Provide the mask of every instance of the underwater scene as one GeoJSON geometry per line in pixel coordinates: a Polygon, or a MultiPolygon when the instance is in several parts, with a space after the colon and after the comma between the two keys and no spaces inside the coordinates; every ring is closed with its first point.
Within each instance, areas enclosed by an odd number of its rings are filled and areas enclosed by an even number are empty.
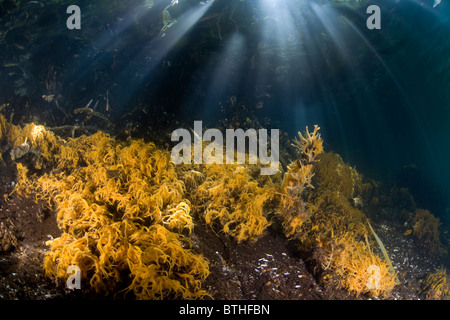
{"type": "Polygon", "coordinates": [[[0,299],[5,300],[440,300],[449,299],[450,159],[450,3],[446,0],[202,0],[1,0],[0,13],[0,299]]]}

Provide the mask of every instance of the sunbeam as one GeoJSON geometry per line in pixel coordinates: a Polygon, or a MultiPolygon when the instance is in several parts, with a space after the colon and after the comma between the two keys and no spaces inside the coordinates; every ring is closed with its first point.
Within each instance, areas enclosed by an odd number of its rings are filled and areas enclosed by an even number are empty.
{"type": "Polygon", "coordinates": [[[219,62],[208,74],[213,75],[204,86],[208,87],[206,96],[202,102],[203,105],[198,106],[201,110],[206,119],[217,118],[220,100],[228,93],[236,89],[236,79],[242,76],[242,66],[240,57],[244,54],[245,46],[245,39],[243,35],[236,33],[226,40],[224,46],[223,51],[220,55],[219,62]]]}
{"type": "Polygon", "coordinates": [[[211,0],[199,6],[194,7],[185,12],[177,19],[176,23],[172,22],[170,28],[166,28],[159,35],[152,39],[147,43],[142,45],[142,49],[132,59],[133,63],[119,75],[117,82],[126,84],[127,88],[127,97],[122,97],[122,103],[126,105],[135,94],[141,87],[144,81],[150,76],[153,69],[159,65],[170,51],[190,30],[205,14],[214,2],[214,0],[211,0]],[[130,74],[136,75],[130,79],[130,74]]]}

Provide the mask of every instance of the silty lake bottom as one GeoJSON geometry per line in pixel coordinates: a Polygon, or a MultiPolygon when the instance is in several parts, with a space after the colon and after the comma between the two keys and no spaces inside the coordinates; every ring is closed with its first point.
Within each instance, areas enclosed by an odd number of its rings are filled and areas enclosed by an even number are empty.
{"type": "Polygon", "coordinates": [[[120,1],[3,1],[0,5],[0,132],[2,159],[0,166],[0,295],[1,299],[38,300],[127,300],[146,299],[261,300],[448,299],[448,270],[450,173],[448,164],[450,85],[450,10],[447,1],[267,1],[124,0],[120,1]],[[270,159],[278,166],[275,174],[262,174],[270,159]],[[191,155],[184,164],[173,161],[178,149],[178,156],[191,155]],[[237,135],[231,143],[226,132],[237,135]]]}

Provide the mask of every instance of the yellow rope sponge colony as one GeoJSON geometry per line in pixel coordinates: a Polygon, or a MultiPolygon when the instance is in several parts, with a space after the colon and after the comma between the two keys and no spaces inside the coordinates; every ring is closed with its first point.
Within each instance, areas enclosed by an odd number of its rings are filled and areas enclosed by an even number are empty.
{"type": "MultiPolygon", "coordinates": [[[[37,201],[42,201],[57,211],[57,223],[63,232],[60,237],[48,242],[50,249],[45,255],[44,268],[47,275],[58,278],[67,279],[66,272],[69,266],[76,265],[80,268],[82,279],[98,292],[111,293],[119,291],[133,292],[137,299],[200,298],[207,294],[200,286],[209,273],[207,260],[191,250],[191,244],[187,237],[193,228],[193,221],[190,215],[190,201],[184,198],[185,185],[177,176],[169,152],[157,149],[153,143],[146,143],[141,140],[134,140],[124,145],[117,142],[106,134],[99,132],[90,136],[84,136],[66,141],[54,138],[49,140],[52,144],[54,166],[49,172],[40,176],[29,176],[28,170],[21,164],[17,163],[18,179],[17,191],[35,193],[37,201]]],[[[54,136],[44,130],[44,136],[54,136]]]]}
{"type": "MultiPolygon", "coordinates": [[[[270,218],[279,219],[287,237],[296,241],[302,251],[307,252],[323,277],[356,294],[387,296],[395,284],[396,275],[385,261],[371,250],[369,237],[373,236],[364,214],[357,205],[362,189],[362,178],[355,169],[344,163],[338,154],[324,153],[318,125],[312,133],[307,129],[293,145],[300,153],[299,157],[289,165],[283,179],[255,177],[260,165],[223,164],[175,165],[170,159],[170,153],[142,140],[131,140],[120,143],[103,132],[65,140],[42,127],[30,124],[22,128],[9,124],[0,114],[0,139],[6,139],[12,149],[11,160],[16,161],[17,177],[16,192],[35,196],[36,201],[54,210],[62,235],[48,243],[50,250],[45,254],[44,269],[47,275],[64,280],[68,279],[67,269],[74,264],[79,267],[84,288],[107,294],[133,295],[138,299],[196,299],[208,295],[201,285],[209,273],[209,262],[194,249],[189,237],[194,227],[194,216],[240,242],[257,240],[272,223],[270,218]],[[43,165],[24,165],[16,159],[31,151],[43,165]]],[[[432,228],[422,222],[423,215],[417,214],[414,227],[415,235],[424,239],[431,238],[429,230],[435,230],[436,221],[432,220],[432,228]]]]}

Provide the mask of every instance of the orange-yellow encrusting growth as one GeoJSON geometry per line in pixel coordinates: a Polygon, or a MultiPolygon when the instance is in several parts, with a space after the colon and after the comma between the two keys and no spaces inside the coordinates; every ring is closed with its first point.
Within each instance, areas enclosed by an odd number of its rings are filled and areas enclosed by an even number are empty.
{"type": "MultiPolygon", "coordinates": [[[[188,165],[184,164],[177,167],[177,171],[180,177],[184,182],[191,200],[193,213],[213,229],[233,238],[239,243],[246,241],[256,241],[271,224],[268,217],[269,211],[273,210],[272,205],[276,190],[271,178],[257,178],[255,172],[259,174],[262,164],[248,164],[249,153],[241,154],[235,151],[235,158],[241,157],[246,159],[245,164],[227,164],[227,155],[224,149],[220,156],[224,158],[221,165],[208,160],[204,163],[188,165]]],[[[203,143],[202,149],[208,148],[208,144],[203,143]]]]}
{"type": "Polygon", "coordinates": [[[209,273],[208,266],[205,262],[204,258],[185,248],[191,246],[186,237],[182,238],[178,234],[171,232],[161,225],[154,225],[148,228],[143,228],[130,237],[130,245],[127,252],[128,264],[133,280],[127,290],[132,290],[138,298],[146,298],[150,297],[160,299],[175,296],[188,298],[201,297],[208,293],[201,289],[202,282],[209,273]]]}
{"type": "Polygon", "coordinates": [[[320,128],[316,125],[313,132],[310,133],[307,126],[305,135],[298,133],[300,140],[295,140],[293,146],[299,150],[300,154],[299,158],[289,165],[283,179],[281,186],[281,197],[280,206],[278,212],[282,216],[284,229],[287,237],[291,237],[300,234],[304,222],[309,219],[310,215],[308,205],[302,197],[306,188],[314,188],[311,182],[314,175],[313,171],[313,167],[317,161],[317,156],[323,152],[323,142],[318,131],[320,128]]]}
{"type": "Polygon", "coordinates": [[[395,277],[390,273],[389,268],[385,261],[376,254],[372,252],[370,246],[364,241],[357,241],[354,236],[348,233],[339,236],[323,242],[319,242],[320,250],[320,257],[318,252],[315,257],[319,259],[322,271],[331,271],[333,276],[338,280],[339,286],[344,288],[358,296],[361,294],[367,293],[373,296],[382,297],[387,296],[396,284],[395,277]]]}
{"type": "Polygon", "coordinates": [[[202,169],[203,180],[191,194],[192,201],[195,205],[196,210],[208,225],[221,229],[224,233],[233,237],[239,242],[246,241],[256,241],[263,233],[270,224],[267,215],[268,205],[274,195],[274,189],[268,186],[260,186],[256,180],[250,174],[250,170],[249,166],[236,164],[212,165],[206,164],[202,169]]]}
{"type": "MultiPolygon", "coordinates": [[[[18,164],[18,191],[36,194],[36,201],[42,201],[56,210],[57,222],[63,233],[60,237],[48,242],[50,249],[45,255],[44,268],[47,275],[64,279],[68,277],[66,270],[72,264],[80,267],[83,281],[99,292],[110,293],[119,291],[131,292],[139,299],[188,298],[201,298],[207,294],[200,286],[209,273],[208,262],[200,255],[192,251],[188,236],[194,226],[190,213],[190,202],[185,197],[184,183],[177,176],[169,152],[157,149],[153,143],[135,140],[125,144],[119,143],[105,133],[98,132],[93,135],[70,139],[66,142],[58,139],[53,147],[55,164],[49,173],[39,176],[30,176],[22,164],[18,164]]],[[[45,135],[53,136],[48,131],[45,135]]]]}
{"type": "Polygon", "coordinates": [[[438,254],[441,249],[441,242],[439,236],[439,232],[440,220],[427,210],[423,209],[417,209],[415,212],[413,230],[413,235],[418,238],[420,245],[425,248],[430,256],[434,256],[438,254]]]}
{"type": "MultiPolygon", "coordinates": [[[[308,252],[321,273],[353,293],[386,297],[395,285],[395,274],[390,273],[388,264],[375,253],[375,247],[364,214],[356,204],[361,192],[361,177],[355,169],[344,163],[339,155],[323,152],[323,143],[317,124],[312,132],[307,129],[292,145],[299,151],[298,158],[289,165],[283,177],[256,177],[260,165],[228,164],[176,165],[170,161],[170,153],[142,140],[119,142],[103,132],[64,140],[42,127],[31,124],[22,128],[10,124],[0,115],[0,138],[7,139],[10,146],[19,146],[25,142],[47,164],[46,169],[34,174],[32,168],[17,161],[17,180],[16,191],[26,194],[34,194],[37,200],[53,210],[63,235],[47,243],[51,249],[45,254],[44,269],[47,275],[64,280],[68,277],[67,268],[72,265],[80,266],[83,282],[98,292],[132,294],[138,299],[201,298],[208,294],[201,285],[209,273],[209,262],[194,250],[189,237],[196,223],[204,223],[241,243],[247,241],[255,241],[276,221],[280,221],[286,236],[297,242],[302,252],[308,252]],[[372,282],[375,271],[378,278],[372,282]]],[[[418,214],[415,229],[416,236],[425,228],[418,214]]]]}
{"type": "Polygon", "coordinates": [[[315,126],[314,132],[309,132],[307,127],[305,134],[299,133],[299,138],[293,145],[301,152],[299,158],[289,165],[283,179],[280,192],[281,198],[278,212],[282,219],[282,223],[287,237],[299,240],[301,250],[309,252],[317,263],[317,269],[321,269],[322,273],[337,280],[338,285],[358,295],[364,293],[376,296],[387,296],[395,285],[396,274],[389,271],[390,265],[371,250],[369,242],[369,232],[364,214],[354,205],[361,192],[361,177],[355,169],[345,164],[338,155],[330,153],[323,153],[322,140],[318,132],[319,127],[315,126]],[[375,276],[377,281],[372,283],[375,276]]]}
{"type": "Polygon", "coordinates": [[[364,213],[356,207],[354,199],[360,196],[362,178],[355,169],[344,163],[340,156],[332,153],[324,153],[318,156],[320,161],[315,165],[313,183],[316,187],[309,193],[308,197],[311,213],[307,231],[297,238],[303,240],[305,250],[310,250],[322,271],[326,271],[326,276],[336,280],[340,286],[358,295],[363,293],[382,297],[388,296],[396,282],[396,273],[390,269],[390,262],[382,259],[370,248],[376,248],[364,213]],[[375,284],[369,285],[374,278],[374,271],[378,280],[375,284]]]}

